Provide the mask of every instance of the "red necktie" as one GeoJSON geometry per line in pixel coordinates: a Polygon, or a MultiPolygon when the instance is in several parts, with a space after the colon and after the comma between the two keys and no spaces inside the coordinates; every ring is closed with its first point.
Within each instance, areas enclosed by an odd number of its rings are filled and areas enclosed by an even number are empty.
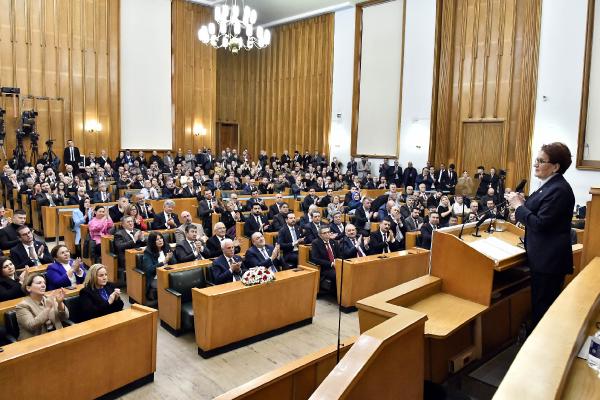
{"type": "Polygon", "coordinates": [[[326,243],[325,246],[327,250],[329,261],[332,262],[334,261],[334,255],[331,247],[329,243],[326,243]]]}

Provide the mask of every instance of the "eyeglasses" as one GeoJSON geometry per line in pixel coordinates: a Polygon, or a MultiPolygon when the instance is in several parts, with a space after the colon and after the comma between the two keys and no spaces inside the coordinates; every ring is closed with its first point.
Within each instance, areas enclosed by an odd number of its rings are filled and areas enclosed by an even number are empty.
{"type": "Polygon", "coordinates": [[[538,158],[534,160],[534,165],[544,165],[542,164],[553,163],[550,161],[548,161],[538,158]]]}

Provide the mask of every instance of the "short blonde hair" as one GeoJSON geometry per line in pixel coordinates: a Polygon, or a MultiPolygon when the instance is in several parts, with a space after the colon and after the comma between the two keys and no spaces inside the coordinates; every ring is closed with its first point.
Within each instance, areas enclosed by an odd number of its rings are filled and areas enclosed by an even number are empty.
{"type": "Polygon", "coordinates": [[[104,269],[107,270],[105,266],[102,264],[97,263],[99,264],[93,264],[87,272],[86,275],[84,282],[84,286],[90,289],[96,289],[98,288],[97,283],[96,284],[97,280],[98,273],[100,269],[104,269]]]}

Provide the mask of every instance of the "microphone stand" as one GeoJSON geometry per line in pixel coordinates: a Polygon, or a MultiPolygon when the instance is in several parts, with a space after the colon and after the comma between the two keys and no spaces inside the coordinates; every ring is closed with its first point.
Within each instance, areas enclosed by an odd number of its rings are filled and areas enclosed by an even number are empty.
{"type": "MultiPolygon", "coordinates": [[[[345,258],[342,254],[341,263],[340,288],[339,293],[335,294],[339,296],[338,315],[338,326],[337,337],[336,360],[336,364],[338,364],[340,360],[341,336],[341,325],[342,303],[343,286],[343,282],[344,266],[345,258]]],[[[346,208],[342,208],[344,210],[342,219],[345,223],[346,217],[346,208]]]]}
{"type": "Polygon", "coordinates": [[[463,222],[461,226],[460,232],[458,236],[459,239],[462,240],[462,237],[465,225],[467,221],[466,222],[465,209],[465,205],[464,200],[463,198],[462,215],[462,220],[463,222]]]}

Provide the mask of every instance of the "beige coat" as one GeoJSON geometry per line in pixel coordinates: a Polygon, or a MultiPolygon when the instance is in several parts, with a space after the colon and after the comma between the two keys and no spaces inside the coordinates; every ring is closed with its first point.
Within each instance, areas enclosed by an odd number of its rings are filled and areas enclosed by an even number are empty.
{"type": "MultiPolygon", "coordinates": [[[[43,305],[35,302],[30,296],[26,296],[21,303],[16,306],[16,314],[20,332],[18,340],[21,340],[46,333],[47,329],[46,321],[50,318],[56,329],[63,328],[61,321],[66,321],[69,317],[69,313],[66,305],[63,311],[59,311],[56,300],[51,300],[54,302],[53,307],[49,310],[43,305]]],[[[50,301],[48,296],[45,301],[50,301]]]]}

